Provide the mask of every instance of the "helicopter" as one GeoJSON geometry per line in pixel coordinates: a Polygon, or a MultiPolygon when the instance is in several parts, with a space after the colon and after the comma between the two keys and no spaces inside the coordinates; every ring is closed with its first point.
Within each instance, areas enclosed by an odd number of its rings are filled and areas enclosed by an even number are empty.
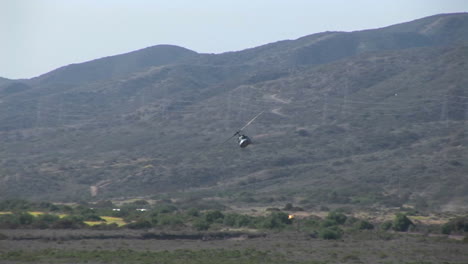
{"type": "Polygon", "coordinates": [[[231,139],[236,136],[238,137],[238,143],[239,147],[244,148],[251,144],[252,142],[252,140],[246,135],[242,133],[242,129],[243,130],[248,126],[257,118],[262,114],[265,112],[263,111],[262,111],[253,118],[245,125],[240,129],[236,131],[233,135],[222,143],[223,144],[230,140],[231,139]]]}

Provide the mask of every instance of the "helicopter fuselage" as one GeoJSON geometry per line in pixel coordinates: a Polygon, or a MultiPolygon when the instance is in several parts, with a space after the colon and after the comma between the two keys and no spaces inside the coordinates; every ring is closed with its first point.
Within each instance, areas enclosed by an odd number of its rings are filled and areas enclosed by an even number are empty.
{"type": "Polygon", "coordinates": [[[239,135],[238,139],[238,143],[241,148],[245,148],[246,147],[250,144],[251,144],[251,141],[249,137],[245,135],[239,135]]]}

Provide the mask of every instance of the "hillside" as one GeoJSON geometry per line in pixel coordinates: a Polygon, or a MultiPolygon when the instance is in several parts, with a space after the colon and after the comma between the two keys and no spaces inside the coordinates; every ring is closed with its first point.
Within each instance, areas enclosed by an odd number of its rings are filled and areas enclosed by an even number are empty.
{"type": "Polygon", "coordinates": [[[159,45],[120,55],[97,59],[86,63],[74,64],[59,68],[51,72],[32,79],[33,83],[41,86],[45,85],[58,84],[62,85],[67,84],[76,86],[91,82],[95,82],[125,76],[145,69],[152,66],[169,65],[190,57],[196,56],[196,52],[191,51],[180,47],[168,45],[159,45]]]}
{"type": "Polygon", "coordinates": [[[281,41],[242,51],[219,54],[199,54],[183,48],[171,46],[157,46],[121,55],[63,67],[34,79],[0,82],[0,198],[22,198],[58,201],[94,200],[145,195],[149,197],[190,195],[222,198],[231,201],[269,204],[288,201],[307,207],[336,204],[401,206],[408,203],[418,207],[445,210],[463,208],[468,200],[467,158],[468,52],[468,14],[445,14],[379,29],[353,32],[325,32],[293,40],[281,41]],[[219,145],[260,111],[266,112],[244,131],[253,138],[255,144],[245,149],[237,148],[235,140],[219,145]]]}

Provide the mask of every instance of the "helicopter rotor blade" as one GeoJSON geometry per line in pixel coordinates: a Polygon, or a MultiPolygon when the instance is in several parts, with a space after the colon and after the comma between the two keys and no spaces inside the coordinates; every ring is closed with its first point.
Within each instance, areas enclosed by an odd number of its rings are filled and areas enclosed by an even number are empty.
{"type": "Polygon", "coordinates": [[[265,112],[263,111],[262,111],[249,121],[245,126],[238,130],[241,131],[251,124],[254,120],[262,114],[265,112]]]}
{"type": "Polygon", "coordinates": [[[246,128],[249,125],[257,118],[262,114],[265,112],[263,111],[262,111],[253,118],[245,125],[240,129],[237,131],[230,137],[220,144],[218,145],[222,145],[224,144],[234,137],[237,136],[239,136],[242,130],[246,128]]]}

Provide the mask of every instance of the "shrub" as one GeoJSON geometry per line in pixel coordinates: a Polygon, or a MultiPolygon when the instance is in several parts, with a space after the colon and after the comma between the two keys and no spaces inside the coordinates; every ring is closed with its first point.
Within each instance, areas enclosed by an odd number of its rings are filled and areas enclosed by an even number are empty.
{"type": "Polygon", "coordinates": [[[32,224],[34,220],[34,216],[28,213],[20,213],[18,216],[18,220],[20,225],[30,225],[32,224]]]}
{"type": "Polygon", "coordinates": [[[60,219],[57,215],[47,214],[43,214],[35,217],[35,220],[32,227],[37,228],[43,229],[51,227],[54,223],[60,220],[60,219]]]}
{"type": "Polygon", "coordinates": [[[80,218],[76,217],[65,217],[63,218],[62,218],[52,224],[52,228],[61,229],[76,229],[81,228],[86,226],[86,224],[80,218]]]}
{"type": "Polygon", "coordinates": [[[450,224],[448,223],[446,223],[442,225],[441,228],[441,233],[444,234],[448,235],[452,232],[452,228],[450,224]]]}
{"type": "Polygon", "coordinates": [[[381,229],[386,231],[392,228],[393,224],[392,225],[392,221],[386,221],[384,222],[380,225],[380,227],[381,229]]]}
{"type": "Polygon", "coordinates": [[[410,226],[414,226],[414,223],[404,214],[400,213],[395,216],[395,217],[392,225],[394,230],[397,231],[404,232],[408,231],[408,230],[410,226]]]}
{"type": "Polygon", "coordinates": [[[205,219],[198,219],[194,221],[193,226],[196,230],[200,231],[204,231],[209,229],[210,225],[205,219]]]}
{"type": "Polygon", "coordinates": [[[334,221],[338,224],[340,224],[340,225],[345,223],[347,218],[346,215],[345,215],[342,213],[334,211],[331,212],[330,211],[326,218],[328,220],[330,220],[334,221]]]}
{"type": "Polygon", "coordinates": [[[313,217],[309,217],[311,218],[306,219],[303,225],[308,228],[312,228],[319,227],[320,223],[320,219],[313,217]]]}
{"type": "Polygon", "coordinates": [[[272,212],[270,215],[262,219],[258,222],[257,226],[261,228],[272,229],[280,229],[285,227],[286,225],[291,224],[291,221],[288,214],[281,212],[272,212]]]}
{"type": "Polygon", "coordinates": [[[334,220],[330,219],[327,219],[323,220],[320,224],[320,226],[324,228],[327,227],[336,226],[339,224],[334,220]]]}
{"type": "Polygon", "coordinates": [[[343,232],[339,227],[335,226],[331,227],[329,227],[320,229],[318,235],[321,239],[333,240],[341,238],[343,232]]]}
{"type": "Polygon", "coordinates": [[[194,217],[198,217],[200,214],[198,209],[194,208],[190,208],[187,212],[187,215],[194,217]]]}
{"type": "Polygon", "coordinates": [[[17,216],[12,214],[6,214],[4,215],[0,215],[0,228],[9,229],[14,229],[19,227],[20,225],[17,216]]]}
{"type": "Polygon", "coordinates": [[[137,206],[145,206],[150,204],[145,200],[137,200],[131,203],[137,206]]]}
{"type": "Polygon", "coordinates": [[[10,200],[5,200],[0,202],[0,211],[23,210],[27,210],[31,208],[31,203],[25,200],[17,199],[12,199],[10,200]]]}
{"type": "Polygon", "coordinates": [[[130,223],[125,226],[131,229],[144,229],[151,228],[152,226],[151,222],[148,222],[150,221],[143,219],[141,219],[131,223],[130,223]]]}
{"type": "Polygon", "coordinates": [[[224,225],[235,227],[237,223],[237,218],[238,214],[229,214],[225,215],[223,222],[224,225]]]}
{"type": "Polygon", "coordinates": [[[228,214],[224,217],[224,221],[223,223],[228,226],[235,227],[243,227],[248,226],[252,224],[252,217],[250,217],[246,215],[237,214],[233,213],[234,214],[228,214]]]}
{"type": "Polygon", "coordinates": [[[293,206],[293,204],[291,203],[287,203],[284,208],[284,210],[289,211],[304,211],[304,209],[300,207],[293,206]]]}
{"type": "Polygon", "coordinates": [[[205,216],[205,220],[209,223],[220,222],[223,220],[224,216],[219,210],[214,210],[206,212],[205,216]]]}
{"type": "Polygon", "coordinates": [[[292,210],[294,207],[292,203],[287,203],[284,208],[284,210],[292,210]]]}
{"type": "Polygon", "coordinates": [[[171,204],[166,204],[162,205],[157,208],[156,207],[156,212],[162,214],[167,213],[171,213],[177,211],[178,209],[177,207],[171,204]]]}
{"type": "Polygon", "coordinates": [[[442,226],[442,233],[445,234],[449,234],[453,232],[468,232],[468,217],[459,217],[452,219],[446,223],[442,226]]]}
{"type": "Polygon", "coordinates": [[[359,230],[369,230],[374,229],[374,225],[371,223],[365,220],[361,220],[357,221],[354,225],[354,227],[358,229],[359,230]]]}
{"type": "Polygon", "coordinates": [[[182,215],[171,215],[165,214],[158,217],[158,223],[159,225],[168,226],[173,226],[171,227],[183,225],[184,221],[181,216],[182,215]]]}

